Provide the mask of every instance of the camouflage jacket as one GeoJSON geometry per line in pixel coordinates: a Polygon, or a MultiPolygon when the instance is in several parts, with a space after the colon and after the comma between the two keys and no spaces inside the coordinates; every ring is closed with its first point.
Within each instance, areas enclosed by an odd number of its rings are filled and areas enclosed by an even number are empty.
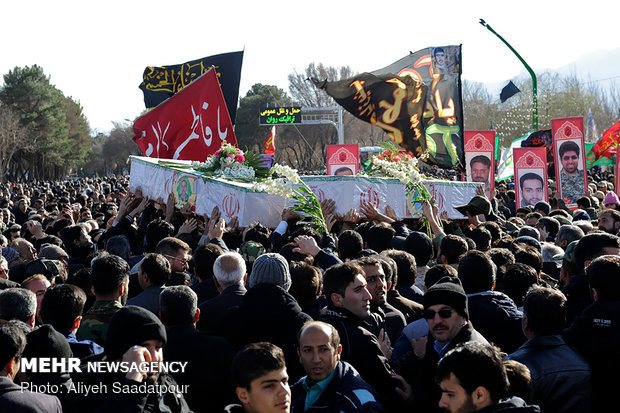
{"type": "Polygon", "coordinates": [[[578,170],[578,173],[574,176],[570,176],[564,172],[564,169],[562,169],[560,174],[561,180],[561,192],[562,198],[569,198],[570,200],[568,204],[572,203],[576,203],[576,200],[581,197],[585,194],[583,170],[578,170]]]}
{"type": "Polygon", "coordinates": [[[106,300],[104,301],[96,301],[90,309],[84,314],[79,328],[76,335],[78,340],[92,340],[104,347],[108,327],[110,320],[117,311],[122,308],[122,304],[115,300],[106,300]]]}

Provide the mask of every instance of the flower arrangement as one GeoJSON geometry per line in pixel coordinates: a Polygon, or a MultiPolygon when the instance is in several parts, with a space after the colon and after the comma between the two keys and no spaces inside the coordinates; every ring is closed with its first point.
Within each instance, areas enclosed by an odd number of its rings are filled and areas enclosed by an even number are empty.
{"type": "Polygon", "coordinates": [[[265,177],[268,173],[268,168],[261,165],[261,161],[258,156],[247,151],[245,152],[223,140],[221,148],[217,150],[214,154],[208,157],[205,162],[192,162],[192,168],[209,176],[227,178],[245,181],[251,181],[257,177],[265,177]]]}
{"type": "Polygon", "coordinates": [[[411,211],[414,202],[431,202],[432,196],[421,182],[422,175],[419,172],[417,159],[405,152],[401,152],[399,147],[392,141],[389,141],[379,144],[384,150],[379,154],[371,156],[370,165],[366,174],[370,176],[381,176],[399,179],[406,187],[407,201],[411,211]]]}

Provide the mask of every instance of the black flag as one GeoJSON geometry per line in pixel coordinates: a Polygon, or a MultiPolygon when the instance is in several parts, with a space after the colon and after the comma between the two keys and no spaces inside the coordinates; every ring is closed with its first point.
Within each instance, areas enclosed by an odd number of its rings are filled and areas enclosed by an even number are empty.
{"type": "Polygon", "coordinates": [[[427,164],[449,169],[454,168],[461,169],[464,164],[463,112],[461,86],[461,46],[443,46],[441,47],[430,47],[411,53],[385,68],[371,72],[375,74],[394,73],[401,77],[410,77],[428,86],[423,117],[424,136],[419,140],[417,149],[411,153],[427,164]]]}
{"type": "Polygon", "coordinates": [[[211,66],[215,67],[218,78],[231,120],[234,124],[236,113],[239,90],[240,76],[243,57],[243,51],[215,55],[177,65],[155,67],[147,66],[143,74],[143,81],[139,87],[143,92],[145,104],[147,108],[155,107],[178,92],[194,80],[209,70],[211,66]]]}
{"type": "Polygon", "coordinates": [[[393,74],[377,75],[369,73],[363,73],[349,79],[333,82],[312,80],[316,86],[324,90],[349,112],[360,119],[380,127],[398,144],[413,153],[419,153],[420,141],[424,133],[422,119],[427,88],[423,83],[417,82],[410,77],[399,77],[393,74]]]}
{"type": "Polygon", "coordinates": [[[508,99],[517,93],[521,92],[520,91],[516,85],[511,81],[509,81],[509,82],[502,90],[500,94],[500,99],[501,103],[503,103],[508,99]]]}

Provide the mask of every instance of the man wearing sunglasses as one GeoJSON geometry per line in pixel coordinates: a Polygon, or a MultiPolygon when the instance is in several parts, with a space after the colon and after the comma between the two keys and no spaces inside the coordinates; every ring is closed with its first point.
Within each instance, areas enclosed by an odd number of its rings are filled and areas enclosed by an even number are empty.
{"type": "Polygon", "coordinates": [[[175,237],[166,237],[159,242],[156,247],[155,252],[164,256],[170,264],[171,271],[172,273],[168,285],[190,285],[189,268],[189,262],[191,258],[189,254],[190,248],[187,243],[175,237]]]}
{"type": "Polygon", "coordinates": [[[415,410],[424,411],[435,411],[441,396],[441,391],[437,383],[434,379],[438,362],[447,352],[461,343],[472,341],[489,344],[485,338],[475,330],[469,321],[468,300],[460,281],[457,277],[445,276],[427,290],[424,296],[424,311],[423,315],[429,326],[429,335],[419,340],[412,340],[415,356],[406,367],[408,374],[403,374],[414,390],[415,410]]]}
{"type": "Polygon", "coordinates": [[[585,194],[583,169],[579,169],[579,159],[580,149],[578,144],[572,141],[566,141],[561,144],[558,151],[562,167],[560,173],[561,194],[563,198],[569,198],[571,203],[575,203],[577,199],[585,194]]]}

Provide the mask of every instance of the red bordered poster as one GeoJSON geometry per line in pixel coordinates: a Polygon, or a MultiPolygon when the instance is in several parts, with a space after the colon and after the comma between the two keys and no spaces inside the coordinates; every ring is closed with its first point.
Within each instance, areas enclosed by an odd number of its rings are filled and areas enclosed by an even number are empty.
{"type": "Polygon", "coordinates": [[[490,198],[490,192],[494,189],[495,179],[495,131],[465,131],[465,154],[467,178],[467,182],[478,182],[485,186],[485,192],[490,198]]]}
{"type": "Polygon", "coordinates": [[[513,148],[516,201],[517,208],[521,207],[530,206],[534,207],[539,201],[548,201],[548,196],[546,152],[546,147],[530,147],[526,148],[513,148]]]}
{"type": "Polygon", "coordinates": [[[585,155],[583,117],[571,117],[551,120],[556,181],[557,190],[567,207],[571,209],[577,209],[576,200],[586,194],[587,182],[587,175],[585,155]]]}
{"type": "Polygon", "coordinates": [[[346,144],[344,145],[327,145],[326,151],[327,157],[327,175],[345,176],[348,175],[357,175],[359,171],[359,144],[346,144]]]}

